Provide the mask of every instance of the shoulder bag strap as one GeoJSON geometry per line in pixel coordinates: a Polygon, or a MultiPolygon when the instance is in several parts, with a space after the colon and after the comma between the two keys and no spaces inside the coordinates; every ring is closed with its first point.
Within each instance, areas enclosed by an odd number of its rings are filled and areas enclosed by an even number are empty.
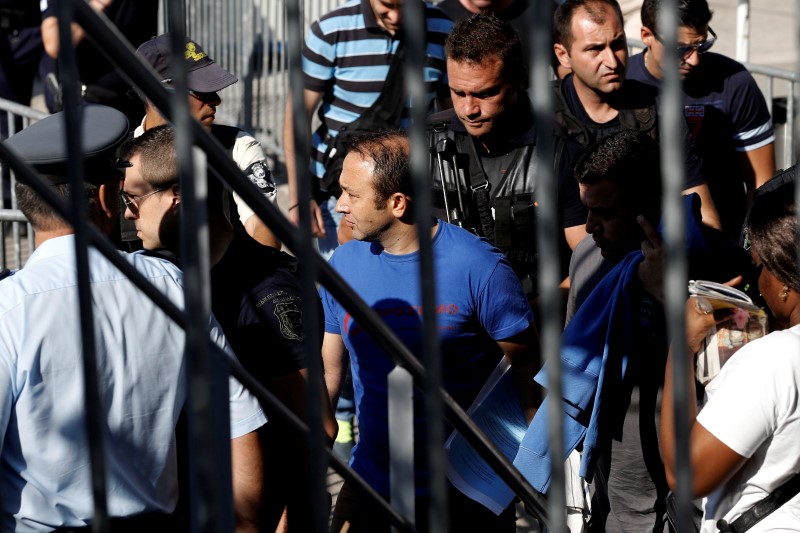
{"type": "Polygon", "coordinates": [[[799,472],[782,485],[776,489],[767,497],[749,509],[732,522],[729,523],[722,519],[717,521],[717,527],[721,533],[742,533],[750,529],[770,514],[782,506],[800,492],[800,474],[799,472]]]}

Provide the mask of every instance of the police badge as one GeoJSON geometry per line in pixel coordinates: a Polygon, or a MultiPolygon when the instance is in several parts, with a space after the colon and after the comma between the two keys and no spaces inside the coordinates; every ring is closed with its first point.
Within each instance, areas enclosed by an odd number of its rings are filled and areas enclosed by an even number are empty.
{"type": "Polygon", "coordinates": [[[304,338],[302,324],[302,314],[298,304],[298,300],[292,299],[293,300],[276,303],[274,313],[278,317],[281,334],[287,339],[299,342],[303,342],[304,338]]]}

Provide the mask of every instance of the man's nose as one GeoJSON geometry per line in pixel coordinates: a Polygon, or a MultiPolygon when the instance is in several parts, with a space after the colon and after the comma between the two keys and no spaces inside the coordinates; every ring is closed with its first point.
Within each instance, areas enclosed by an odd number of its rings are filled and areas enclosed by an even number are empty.
{"type": "Polygon", "coordinates": [[[687,64],[691,66],[695,67],[699,65],[700,59],[700,55],[697,48],[692,48],[690,52],[683,58],[683,63],[687,64]]]}
{"type": "Polygon", "coordinates": [[[585,228],[585,231],[589,234],[594,234],[599,228],[596,217],[593,216],[591,212],[588,212],[585,228]]]}
{"type": "Polygon", "coordinates": [[[482,113],[480,107],[478,104],[476,99],[470,96],[467,96],[462,99],[461,106],[462,115],[473,118],[478,116],[482,113]]]}
{"type": "Polygon", "coordinates": [[[606,67],[612,70],[616,70],[620,63],[619,59],[611,47],[606,47],[603,52],[603,61],[606,67]]]}
{"type": "Polygon", "coordinates": [[[123,215],[125,219],[130,220],[134,220],[138,218],[138,216],[133,211],[127,204],[124,204],[124,208],[123,215]]]}
{"type": "Polygon", "coordinates": [[[346,193],[342,193],[338,199],[335,206],[335,211],[339,213],[346,213],[348,210],[348,208],[345,201],[344,202],[345,194],[346,193]]]}

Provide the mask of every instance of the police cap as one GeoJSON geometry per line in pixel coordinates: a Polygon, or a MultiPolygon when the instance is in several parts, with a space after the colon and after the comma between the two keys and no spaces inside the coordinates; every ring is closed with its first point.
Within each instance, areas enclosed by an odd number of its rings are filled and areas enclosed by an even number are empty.
{"type": "MultiPolygon", "coordinates": [[[[85,181],[98,184],[107,180],[110,172],[128,165],[119,163],[116,158],[116,149],[126,138],[128,131],[128,121],[124,114],[113,108],[100,105],[87,105],[79,108],[81,124],[81,131],[85,181]]],[[[66,139],[68,135],[64,112],[60,112],[42,119],[9,138],[5,143],[15,154],[42,174],[54,185],[68,183],[68,157],[66,139]]]]}

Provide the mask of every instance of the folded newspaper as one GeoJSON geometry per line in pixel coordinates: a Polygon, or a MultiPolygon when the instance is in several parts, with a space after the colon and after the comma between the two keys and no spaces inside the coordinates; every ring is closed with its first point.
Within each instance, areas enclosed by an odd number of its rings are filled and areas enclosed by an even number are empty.
{"type": "Polygon", "coordinates": [[[733,315],[710,329],[702,348],[697,354],[696,379],[705,386],[717,375],[727,360],[744,345],[767,334],[767,314],[751,301],[749,296],[737,289],[714,282],[701,280],[689,282],[689,293],[694,296],[704,297],[709,301],[714,309],[734,309],[733,315]]]}

